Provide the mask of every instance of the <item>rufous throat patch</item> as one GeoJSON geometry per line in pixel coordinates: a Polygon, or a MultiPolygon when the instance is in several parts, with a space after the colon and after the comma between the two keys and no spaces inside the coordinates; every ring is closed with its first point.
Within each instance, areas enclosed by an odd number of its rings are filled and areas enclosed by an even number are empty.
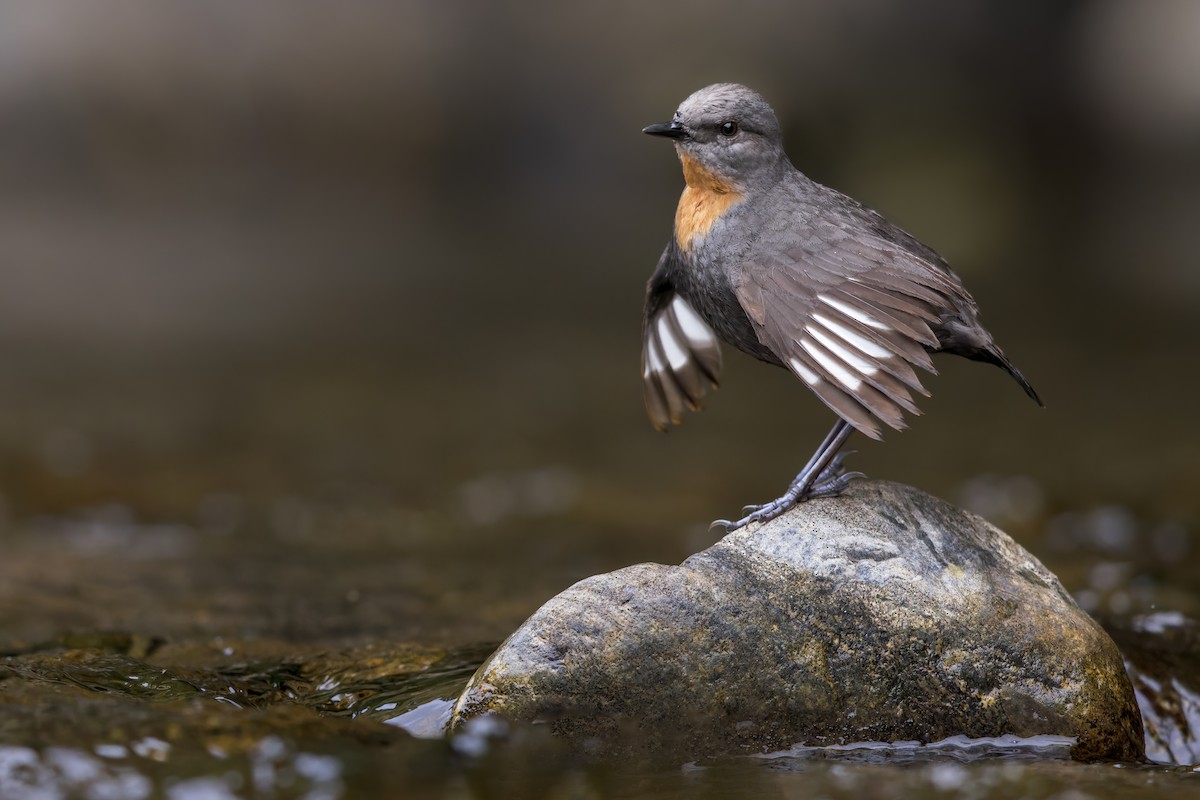
{"type": "Polygon", "coordinates": [[[675,220],[675,235],[678,246],[686,253],[697,238],[703,238],[715,222],[730,208],[742,199],[742,195],[721,179],[684,154],[680,154],[686,186],[680,198],[675,220]]]}

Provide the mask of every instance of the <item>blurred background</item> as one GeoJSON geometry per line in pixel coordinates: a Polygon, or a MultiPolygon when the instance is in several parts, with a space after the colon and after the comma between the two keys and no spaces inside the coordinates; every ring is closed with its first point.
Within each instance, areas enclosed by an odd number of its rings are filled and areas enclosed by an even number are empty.
{"type": "Polygon", "coordinates": [[[544,600],[580,577],[643,560],[675,562],[716,540],[707,523],[779,494],[833,421],[829,412],[790,376],[728,351],[723,386],[704,412],[665,436],[652,431],[642,412],[638,364],[643,286],[668,236],[682,180],[670,146],[638,133],[706,83],[737,80],[760,90],[779,112],[792,161],[810,176],[858,198],[942,252],[981,303],[985,323],[1047,401],[1039,410],[998,369],[943,359],[923,416],[879,445],[856,437],[852,469],[908,483],[986,514],[1038,555],[1094,613],[1197,612],[1197,309],[1200,302],[1200,4],[1179,0],[1152,3],[845,0],[657,3],[207,2],[43,0],[0,3],[0,639],[33,641],[66,629],[122,629],[167,636],[276,636],[293,640],[402,639],[457,643],[501,638],[544,600]]]}

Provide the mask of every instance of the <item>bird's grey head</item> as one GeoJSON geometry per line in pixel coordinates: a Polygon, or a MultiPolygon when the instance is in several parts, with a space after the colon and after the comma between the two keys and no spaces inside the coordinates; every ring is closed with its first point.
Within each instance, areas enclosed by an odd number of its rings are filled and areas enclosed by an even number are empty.
{"type": "Polygon", "coordinates": [[[776,181],[788,162],[782,148],[782,137],[778,121],[772,109],[759,94],[742,85],[726,83],[712,85],[695,92],[680,105],[671,122],[652,125],[643,129],[645,133],[672,138],[683,162],[686,177],[691,169],[698,168],[727,184],[743,191],[776,181]]]}

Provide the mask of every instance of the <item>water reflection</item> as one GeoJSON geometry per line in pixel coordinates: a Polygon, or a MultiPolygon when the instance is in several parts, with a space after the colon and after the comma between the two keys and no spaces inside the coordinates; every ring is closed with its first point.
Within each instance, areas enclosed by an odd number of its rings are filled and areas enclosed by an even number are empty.
{"type": "Polygon", "coordinates": [[[135,744],[132,753],[120,745],[97,745],[93,754],[67,747],[53,747],[40,751],[33,748],[0,745],[0,796],[33,800],[60,798],[115,798],[134,800],[162,795],[173,800],[216,800],[244,797],[297,797],[312,800],[330,800],[345,796],[342,761],[337,757],[294,750],[277,737],[269,736],[258,742],[244,758],[231,760],[218,774],[194,776],[176,773],[169,765],[169,747],[160,742],[149,752],[135,744]],[[165,765],[156,769],[151,762],[165,765]]]}
{"type": "MultiPolygon", "coordinates": [[[[728,798],[757,797],[763,792],[817,791],[829,797],[885,797],[933,791],[950,798],[1051,797],[1068,790],[1094,797],[1174,797],[1188,785],[1191,767],[1143,769],[1130,765],[1085,765],[1069,762],[1069,737],[970,739],[955,736],[938,743],[856,743],[816,748],[801,747],[751,758],[683,759],[665,755],[619,763],[590,760],[570,751],[544,726],[510,725],[494,718],[477,718],[448,740],[441,731],[456,695],[491,645],[438,654],[416,646],[379,650],[274,649],[257,642],[224,641],[204,651],[158,649],[173,666],[157,666],[101,649],[35,652],[0,660],[0,797],[22,797],[295,797],[336,798],[390,791],[409,796],[445,796],[466,784],[472,797],[629,797],[658,792],[714,792],[728,798]],[[32,748],[11,741],[28,735],[32,719],[57,744],[32,748]]],[[[1158,612],[1112,630],[1126,650],[1145,716],[1150,757],[1169,763],[1191,765],[1200,754],[1200,682],[1188,654],[1194,650],[1196,625],[1180,614],[1158,612]]],[[[114,635],[109,646],[122,650],[130,642],[114,635]]]]}
{"type": "MultiPolygon", "coordinates": [[[[402,729],[420,738],[440,738],[444,736],[452,716],[455,704],[455,698],[436,698],[425,702],[398,715],[384,720],[385,723],[402,729]]],[[[385,703],[378,707],[378,711],[390,711],[398,707],[399,703],[385,703]]]]}
{"type": "Polygon", "coordinates": [[[56,798],[82,796],[125,798],[140,800],[152,794],[153,782],[135,768],[118,762],[125,756],[111,753],[97,757],[81,751],[68,748],[49,748],[44,753],[32,748],[0,745],[0,796],[16,798],[56,798]]]}
{"type": "Polygon", "coordinates": [[[1077,741],[1075,737],[1048,735],[1025,737],[1006,735],[997,737],[972,738],[963,736],[952,736],[936,742],[858,742],[820,747],[795,747],[790,750],[759,755],[754,757],[778,763],[824,760],[885,763],[942,762],[949,760],[968,762],[984,759],[1000,758],[1013,760],[1032,759],[1071,759],[1070,751],[1077,741]]]}

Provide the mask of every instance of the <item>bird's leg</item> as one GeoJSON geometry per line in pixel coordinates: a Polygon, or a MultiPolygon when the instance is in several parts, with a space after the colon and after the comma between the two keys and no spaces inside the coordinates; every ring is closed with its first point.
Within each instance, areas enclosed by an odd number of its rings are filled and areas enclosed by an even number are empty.
{"type": "Polygon", "coordinates": [[[728,532],[739,529],[752,522],[761,522],[775,518],[799,502],[819,497],[835,496],[843,492],[852,478],[861,474],[843,472],[839,451],[854,429],[847,421],[839,419],[822,443],[782,496],[775,500],[757,507],[748,507],[749,514],[738,521],[716,520],[711,527],[722,526],[728,532]]]}
{"type": "Polygon", "coordinates": [[[843,464],[844,458],[855,451],[839,452],[830,463],[815,479],[812,485],[801,499],[806,500],[822,497],[833,497],[843,493],[853,478],[865,477],[864,473],[857,471],[846,471],[843,464]]]}
{"type": "MultiPolygon", "coordinates": [[[[842,455],[838,452],[840,445],[834,445],[835,440],[841,433],[841,427],[848,425],[840,418],[816,450],[813,455],[789,486],[788,493],[795,491],[799,493],[803,489],[802,485],[807,479],[813,486],[818,485],[829,479],[836,478],[841,469],[842,455]],[[814,474],[818,468],[818,462],[824,460],[825,454],[832,446],[834,456],[818,473],[814,474]]],[[[757,510],[764,506],[755,506],[749,510],[757,510]]],[[[845,441],[844,435],[841,442],[845,441]]]]}
{"type": "Polygon", "coordinates": [[[742,510],[744,515],[756,512],[778,503],[791,494],[795,493],[798,502],[816,496],[826,496],[820,489],[838,480],[843,470],[842,463],[845,454],[834,449],[835,455],[821,471],[814,475],[818,465],[840,432],[840,424],[836,424],[818,447],[809,461],[791,483],[785,495],[777,500],[766,504],[744,506],[742,510]],[[802,498],[803,485],[807,480],[811,487],[808,495],[802,498]]]}

